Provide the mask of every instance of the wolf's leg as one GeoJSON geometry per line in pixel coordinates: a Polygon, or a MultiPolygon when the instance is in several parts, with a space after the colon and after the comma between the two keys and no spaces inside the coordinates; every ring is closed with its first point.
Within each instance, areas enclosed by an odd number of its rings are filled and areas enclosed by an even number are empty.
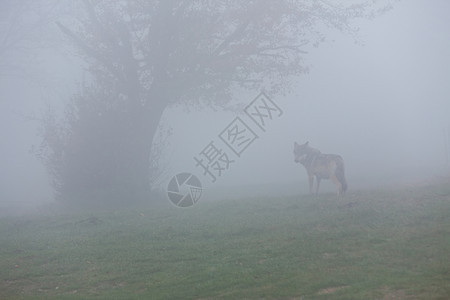
{"type": "Polygon", "coordinates": [[[318,195],[319,188],[321,180],[321,178],[317,176],[316,177],[317,182],[316,185],[316,190],[315,194],[318,195]]]}
{"type": "Polygon", "coordinates": [[[310,194],[313,194],[313,190],[314,176],[312,175],[308,175],[309,177],[309,186],[310,194]]]}
{"type": "Polygon", "coordinates": [[[338,196],[341,196],[343,194],[342,191],[342,185],[335,175],[333,173],[330,177],[331,179],[338,188],[338,196]]]}
{"type": "Polygon", "coordinates": [[[336,177],[339,181],[341,183],[342,191],[341,189],[341,194],[344,195],[348,187],[346,182],[345,175],[344,161],[343,161],[342,157],[339,156],[339,158],[337,161],[337,168],[335,172],[336,177]]]}

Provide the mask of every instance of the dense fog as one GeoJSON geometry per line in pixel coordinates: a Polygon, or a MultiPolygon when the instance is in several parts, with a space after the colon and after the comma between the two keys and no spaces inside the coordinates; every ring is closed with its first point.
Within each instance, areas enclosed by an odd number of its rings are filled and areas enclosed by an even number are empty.
{"type": "MultiPolygon", "coordinates": [[[[246,194],[266,194],[272,190],[299,195],[307,192],[307,177],[304,168],[294,162],[293,148],[294,142],[307,143],[325,153],[341,154],[345,162],[349,191],[383,185],[412,184],[438,176],[449,170],[448,150],[450,123],[450,41],[448,12],[450,5],[446,0],[428,1],[394,1],[392,9],[372,19],[362,18],[351,21],[359,30],[354,34],[348,34],[334,28],[318,27],[326,39],[317,46],[307,45],[303,63],[310,70],[283,83],[288,88],[286,93],[278,93],[270,89],[270,80],[255,89],[234,88],[231,93],[232,100],[226,107],[184,104],[172,104],[165,109],[160,121],[160,135],[164,137],[170,131],[159,156],[162,170],[153,183],[153,188],[163,195],[170,179],[179,172],[191,172],[199,178],[205,190],[201,200],[231,197],[237,187],[246,189],[246,194]],[[213,182],[196,163],[195,158],[212,140],[223,150],[229,151],[218,136],[236,117],[240,117],[259,136],[238,156],[230,154],[234,162],[213,182]],[[280,109],[262,131],[244,112],[244,107],[257,97],[263,90],[280,109]]],[[[73,46],[55,24],[59,21],[70,28],[71,22],[64,22],[71,9],[62,9],[61,16],[51,16],[52,21],[30,35],[40,35],[47,45],[40,44],[37,38],[32,38],[18,50],[0,60],[0,167],[0,209],[5,213],[16,212],[20,209],[31,210],[39,205],[54,202],[54,195],[46,169],[34,154],[41,142],[39,122],[50,108],[62,116],[69,100],[90,77],[84,70],[86,62],[73,50],[73,46]]],[[[334,191],[334,186],[329,180],[322,183],[323,191],[334,191]]],[[[2,22],[1,33],[6,34],[10,24],[2,22]]],[[[0,3],[0,10],[4,10],[15,1],[0,3]]]]}

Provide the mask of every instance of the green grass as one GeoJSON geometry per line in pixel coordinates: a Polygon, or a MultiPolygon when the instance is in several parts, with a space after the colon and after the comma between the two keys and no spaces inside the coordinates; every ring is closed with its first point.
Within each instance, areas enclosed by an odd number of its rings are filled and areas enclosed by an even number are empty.
{"type": "Polygon", "coordinates": [[[0,299],[15,299],[221,299],[263,298],[272,299],[446,299],[450,293],[450,187],[443,183],[414,188],[356,191],[342,199],[330,194],[313,197],[309,196],[252,198],[216,201],[201,200],[195,207],[180,209],[171,206],[114,212],[58,214],[44,216],[6,217],[0,219],[0,299]]]}

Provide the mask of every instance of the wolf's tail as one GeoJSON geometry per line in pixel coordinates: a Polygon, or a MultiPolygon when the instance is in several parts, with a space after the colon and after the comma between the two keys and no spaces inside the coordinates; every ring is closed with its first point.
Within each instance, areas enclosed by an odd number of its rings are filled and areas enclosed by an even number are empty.
{"type": "Polygon", "coordinates": [[[337,160],[336,178],[338,179],[342,186],[342,192],[345,193],[346,191],[348,186],[345,177],[345,171],[344,162],[342,158],[341,158],[337,160]]]}

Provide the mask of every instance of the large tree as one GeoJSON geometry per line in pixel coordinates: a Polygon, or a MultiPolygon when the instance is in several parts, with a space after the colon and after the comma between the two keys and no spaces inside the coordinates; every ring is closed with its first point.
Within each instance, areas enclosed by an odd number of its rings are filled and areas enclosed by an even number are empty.
{"type": "Polygon", "coordinates": [[[86,196],[85,191],[103,191],[132,197],[147,196],[152,144],[163,112],[169,106],[180,103],[198,106],[213,105],[226,108],[235,87],[256,89],[263,88],[272,93],[281,92],[289,88],[289,81],[307,70],[303,60],[306,48],[324,41],[323,30],[330,27],[353,34],[352,19],[371,17],[386,6],[378,6],[372,1],[356,4],[336,4],[330,1],[308,0],[303,1],[289,0],[176,0],[92,1],[80,1],[72,19],[61,20],[58,24],[61,31],[79,51],[89,75],[79,94],[75,95],[64,118],[60,121],[49,115],[44,123],[42,156],[53,177],[56,190],[62,198],[86,196]]]}

